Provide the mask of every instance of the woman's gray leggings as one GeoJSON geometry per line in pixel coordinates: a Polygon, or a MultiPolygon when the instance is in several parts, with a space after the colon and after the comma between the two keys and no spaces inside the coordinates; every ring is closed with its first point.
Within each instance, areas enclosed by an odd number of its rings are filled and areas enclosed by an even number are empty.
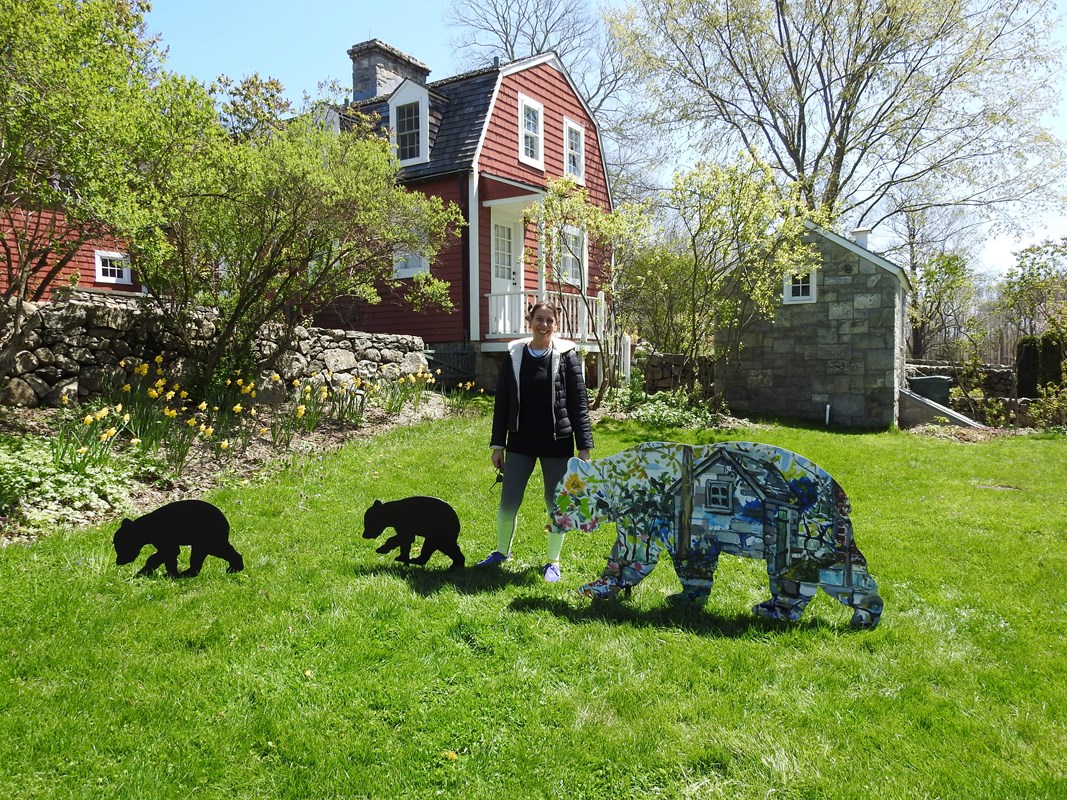
{"type": "MultiPolygon", "coordinates": [[[[497,516],[497,550],[505,554],[510,553],[517,525],[517,512],[523,500],[528,483],[537,461],[540,459],[544,482],[544,497],[546,510],[550,514],[555,504],[557,485],[565,474],[569,458],[537,457],[508,452],[505,456],[502,490],[497,516]]],[[[549,561],[558,560],[562,542],[562,535],[557,547],[554,541],[549,541],[549,561]]]]}

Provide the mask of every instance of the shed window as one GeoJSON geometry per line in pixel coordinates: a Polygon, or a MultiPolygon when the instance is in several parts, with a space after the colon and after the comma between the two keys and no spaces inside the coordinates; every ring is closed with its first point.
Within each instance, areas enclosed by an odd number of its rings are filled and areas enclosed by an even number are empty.
{"type": "Polygon", "coordinates": [[[706,485],[705,506],[708,510],[725,511],[732,511],[732,485],[729,481],[717,480],[709,480],[706,485]]]}

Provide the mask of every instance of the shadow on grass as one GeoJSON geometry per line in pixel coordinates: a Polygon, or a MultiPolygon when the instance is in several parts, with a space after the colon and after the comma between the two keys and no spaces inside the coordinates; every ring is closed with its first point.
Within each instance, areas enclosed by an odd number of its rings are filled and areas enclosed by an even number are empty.
{"type": "Polygon", "coordinates": [[[667,603],[652,609],[638,609],[624,601],[592,600],[579,607],[559,598],[533,597],[520,597],[509,603],[509,609],[520,612],[547,612],[574,624],[588,624],[592,623],[664,628],[716,637],[761,639],[800,631],[831,630],[835,633],[853,632],[852,628],[846,624],[843,628],[815,618],[804,618],[795,622],[779,622],[756,617],[749,611],[730,616],[717,615],[707,611],[701,606],[683,603],[667,603]]]}
{"type": "Polygon", "coordinates": [[[390,562],[380,565],[360,564],[354,568],[354,574],[361,576],[391,576],[404,580],[414,592],[422,596],[433,596],[447,586],[462,594],[473,594],[498,591],[515,586],[535,586],[542,582],[539,574],[530,570],[514,571],[492,568],[476,568],[471,566],[455,570],[390,562]]]}

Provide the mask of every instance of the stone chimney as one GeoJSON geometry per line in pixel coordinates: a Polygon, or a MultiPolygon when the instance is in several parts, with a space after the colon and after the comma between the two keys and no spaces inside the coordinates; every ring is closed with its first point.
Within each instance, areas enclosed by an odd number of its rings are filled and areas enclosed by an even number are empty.
{"type": "Polygon", "coordinates": [[[868,250],[868,236],[872,229],[865,227],[859,227],[852,230],[851,234],[855,243],[860,247],[868,250]]]}
{"type": "Polygon", "coordinates": [[[377,39],[373,39],[352,46],[347,52],[352,61],[353,87],[352,101],[357,102],[390,93],[407,78],[424,86],[431,69],[417,60],[377,39]]]}

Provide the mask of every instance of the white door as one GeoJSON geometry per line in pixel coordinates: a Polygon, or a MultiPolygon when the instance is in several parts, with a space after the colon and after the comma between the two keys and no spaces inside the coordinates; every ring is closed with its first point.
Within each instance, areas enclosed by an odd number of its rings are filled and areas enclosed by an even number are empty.
{"type": "Polygon", "coordinates": [[[522,330],[523,277],[522,272],[522,225],[515,219],[495,212],[492,216],[491,234],[492,238],[491,248],[492,270],[490,309],[491,333],[514,335],[522,330]]]}

